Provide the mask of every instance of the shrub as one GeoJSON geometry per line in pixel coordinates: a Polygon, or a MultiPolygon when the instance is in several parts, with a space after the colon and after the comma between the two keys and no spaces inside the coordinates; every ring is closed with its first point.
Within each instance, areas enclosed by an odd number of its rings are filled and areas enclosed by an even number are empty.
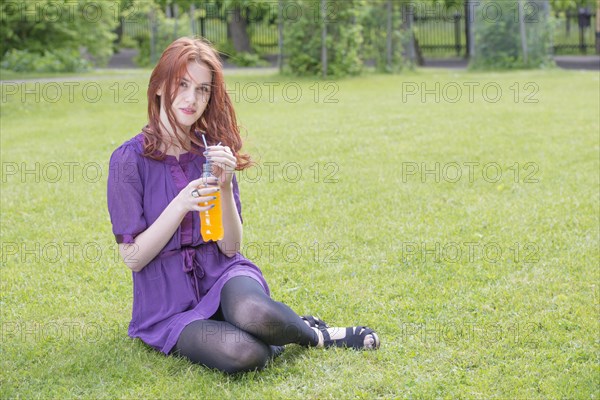
{"type": "Polygon", "coordinates": [[[247,53],[243,52],[241,53],[237,53],[231,57],[230,57],[229,61],[233,63],[238,66],[245,67],[266,66],[269,64],[265,60],[261,59],[259,55],[255,54],[247,53]]]}
{"type": "Polygon", "coordinates": [[[133,61],[139,66],[146,67],[153,66],[165,49],[176,39],[185,36],[192,36],[190,25],[189,15],[185,13],[180,14],[178,18],[167,18],[162,10],[148,2],[144,7],[140,6],[136,11],[141,18],[147,20],[149,12],[152,10],[154,14],[155,33],[154,44],[154,54],[155,60],[151,59],[152,54],[150,32],[146,31],[135,36],[134,38],[140,51],[133,61]]]}
{"type": "Polygon", "coordinates": [[[391,64],[388,66],[387,53],[387,6],[385,2],[380,2],[372,4],[366,10],[362,18],[364,42],[363,49],[363,57],[366,59],[371,59],[375,61],[376,70],[380,72],[400,72],[404,67],[409,65],[402,55],[405,43],[404,44],[405,36],[400,29],[401,19],[400,7],[397,6],[397,2],[393,1],[392,6],[392,55],[391,64]]]}
{"type": "Polygon", "coordinates": [[[97,65],[105,65],[112,54],[113,41],[117,36],[112,32],[118,23],[110,9],[111,3],[91,0],[83,0],[72,2],[67,9],[64,1],[42,0],[12,0],[8,2],[0,2],[0,55],[2,60],[20,70],[55,71],[62,65],[65,71],[75,71],[84,68],[84,62],[80,60],[79,49],[84,48],[97,65]],[[4,59],[10,57],[9,61],[4,59]]]}
{"type": "MultiPolygon", "coordinates": [[[[327,50],[328,75],[336,77],[359,74],[362,70],[363,62],[360,54],[362,42],[362,25],[358,21],[365,2],[361,0],[347,0],[345,1],[328,1],[326,14],[327,32],[326,46],[327,50]]],[[[284,21],[284,51],[286,63],[286,69],[294,75],[305,76],[315,76],[321,74],[321,41],[322,19],[320,11],[320,0],[295,0],[295,7],[299,10],[297,18],[284,21]]]]}
{"type": "Polygon", "coordinates": [[[4,59],[0,65],[2,68],[18,72],[82,72],[90,69],[91,65],[87,60],[83,59],[77,51],[65,49],[48,50],[41,54],[30,52],[26,50],[20,50],[12,49],[5,55],[4,59]]]}
{"type": "Polygon", "coordinates": [[[525,23],[528,52],[527,62],[525,62],[522,49],[518,13],[518,2],[501,2],[489,0],[484,0],[476,10],[475,25],[475,53],[470,65],[471,69],[499,69],[538,68],[554,64],[551,57],[552,52],[551,39],[552,26],[549,18],[543,15],[542,8],[539,4],[530,0],[528,10],[525,14],[525,23]],[[533,8],[534,3],[539,5],[533,8]]]}

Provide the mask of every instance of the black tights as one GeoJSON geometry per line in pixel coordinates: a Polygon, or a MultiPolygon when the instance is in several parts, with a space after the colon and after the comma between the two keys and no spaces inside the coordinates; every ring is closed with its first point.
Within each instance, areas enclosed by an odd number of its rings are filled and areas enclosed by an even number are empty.
{"type": "Polygon", "coordinates": [[[222,319],[197,320],[187,325],[183,330],[174,348],[175,353],[185,357],[194,362],[229,373],[247,371],[262,368],[273,354],[275,347],[291,343],[314,347],[318,342],[317,334],[293,311],[285,304],[275,301],[266,295],[261,285],[251,277],[239,276],[229,280],[222,289],[220,308],[218,314],[222,319]]]}

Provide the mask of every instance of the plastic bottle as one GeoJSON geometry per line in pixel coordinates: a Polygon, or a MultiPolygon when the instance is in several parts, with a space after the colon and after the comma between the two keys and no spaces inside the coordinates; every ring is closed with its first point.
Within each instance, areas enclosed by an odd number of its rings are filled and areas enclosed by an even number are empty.
{"type": "MultiPolygon", "coordinates": [[[[199,203],[200,206],[204,206],[212,204],[215,206],[206,211],[200,212],[200,224],[201,234],[204,241],[214,240],[215,241],[222,239],[224,235],[224,232],[222,220],[222,211],[220,197],[220,191],[218,191],[208,195],[209,196],[214,196],[217,198],[208,202],[199,203]]],[[[203,167],[202,177],[213,177],[212,170],[212,163],[206,162],[203,167]]]]}

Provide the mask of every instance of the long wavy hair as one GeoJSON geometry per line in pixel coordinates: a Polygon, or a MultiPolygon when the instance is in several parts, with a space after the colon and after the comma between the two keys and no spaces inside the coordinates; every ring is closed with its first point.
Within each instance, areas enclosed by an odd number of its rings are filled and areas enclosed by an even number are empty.
{"type": "Polygon", "coordinates": [[[208,143],[213,144],[220,142],[224,145],[229,146],[237,159],[237,170],[241,170],[250,166],[252,162],[249,155],[240,153],[242,141],[236,119],[235,113],[230,97],[226,91],[221,62],[217,52],[210,43],[202,39],[183,37],[172,42],[163,53],[151,75],[147,92],[148,102],[148,125],[143,128],[144,138],[144,156],[162,161],[166,155],[163,150],[174,144],[188,151],[200,153],[203,143],[197,132],[204,133],[208,143]],[[172,105],[177,93],[179,82],[186,73],[188,62],[204,63],[212,73],[211,93],[207,106],[200,118],[190,127],[189,131],[178,123],[172,111],[172,105]],[[174,133],[174,137],[161,133],[160,111],[161,103],[161,97],[156,93],[163,87],[164,104],[169,123],[174,133]]]}

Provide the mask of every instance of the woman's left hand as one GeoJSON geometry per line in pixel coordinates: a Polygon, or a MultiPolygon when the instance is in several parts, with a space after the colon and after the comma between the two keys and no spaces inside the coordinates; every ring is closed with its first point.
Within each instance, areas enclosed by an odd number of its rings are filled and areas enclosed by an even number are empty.
{"type": "Polygon", "coordinates": [[[234,172],[237,165],[237,160],[228,146],[223,146],[220,145],[216,146],[208,146],[207,151],[204,152],[205,157],[213,164],[213,175],[218,178],[219,186],[223,188],[230,186],[232,181],[234,172]]]}

